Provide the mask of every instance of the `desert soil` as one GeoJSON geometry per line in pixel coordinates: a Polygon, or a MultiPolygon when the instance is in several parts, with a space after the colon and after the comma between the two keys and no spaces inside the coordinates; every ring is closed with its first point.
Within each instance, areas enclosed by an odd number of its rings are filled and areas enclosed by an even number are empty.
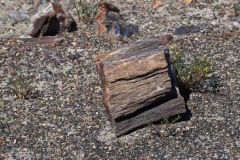
{"type": "MultiPolygon", "coordinates": [[[[165,1],[164,5],[156,10],[151,9],[151,0],[112,0],[108,1],[119,7],[125,20],[139,25],[139,33],[130,38],[123,41],[109,41],[104,34],[100,35],[96,34],[93,26],[84,24],[79,22],[78,26],[79,30],[74,33],[61,34],[57,36],[63,39],[62,43],[53,47],[29,45],[27,48],[19,44],[15,39],[26,34],[29,24],[29,18],[25,17],[20,21],[9,15],[15,10],[22,10],[28,14],[33,8],[33,0],[1,0],[0,5],[0,147],[0,159],[47,159],[51,160],[66,159],[86,160],[99,159],[125,160],[130,159],[144,160],[161,159],[240,159],[240,44],[239,29],[236,25],[240,23],[240,14],[234,14],[234,5],[240,6],[239,0],[217,0],[213,2],[202,0],[190,5],[184,5],[181,1],[177,2],[173,0],[165,1]],[[98,52],[108,52],[130,44],[139,39],[147,37],[154,37],[158,38],[167,33],[172,34],[174,38],[172,43],[177,44],[185,54],[206,56],[214,63],[214,72],[212,77],[191,94],[187,104],[192,116],[189,120],[174,123],[170,123],[150,125],[118,138],[115,134],[102,101],[102,92],[93,56],[98,52]],[[27,78],[24,83],[32,87],[31,92],[26,99],[20,99],[11,88],[11,81],[22,75],[27,78]],[[194,32],[179,34],[175,32],[176,28],[192,25],[197,28],[194,32]],[[231,26],[235,22],[235,27],[231,26]]],[[[70,1],[68,8],[78,22],[77,15],[70,1]]]]}

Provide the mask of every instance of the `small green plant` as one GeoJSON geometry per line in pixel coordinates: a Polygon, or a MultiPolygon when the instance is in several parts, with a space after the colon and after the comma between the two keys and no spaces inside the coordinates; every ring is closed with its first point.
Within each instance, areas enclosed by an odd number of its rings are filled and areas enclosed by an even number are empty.
{"type": "Polygon", "coordinates": [[[105,1],[101,0],[96,4],[90,3],[85,0],[74,0],[75,10],[76,8],[78,18],[80,23],[81,21],[85,23],[92,23],[92,22],[94,19],[94,17],[97,11],[99,4],[103,3],[105,1]]]}
{"type": "Polygon", "coordinates": [[[18,76],[19,77],[14,78],[16,79],[10,80],[10,85],[9,83],[11,91],[20,99],[26,99],[32,94],[33,88],[31,85],[31,83],[29,79],[26,78],[28,77],[18,76]]]}
{"type": "Polygon", "coordinates": [[[179,85],[187,89],[191,89],[194,86],[198,84],[207,79],[210,73],[212,73],[212,64],[205,58],[200,56],[188,57],[175,45],[174,44],[170,46],[171,59],[173,63],[176,73],[178,81],[179,81],[179,85]]]}
{"type": "Polygon", "coordinates": [[[240,2],[236,3],[233,5],[234,13],[235,11],[236,16],[240,15],[240,2]]]}

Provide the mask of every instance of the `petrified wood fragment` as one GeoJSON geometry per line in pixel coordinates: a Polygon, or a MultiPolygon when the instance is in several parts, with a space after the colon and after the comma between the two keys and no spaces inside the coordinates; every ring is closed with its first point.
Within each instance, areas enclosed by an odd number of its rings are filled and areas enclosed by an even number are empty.
{"type": "Polygon", "coordinates": [[[77,25],[75,21],[71,15],[64,10],[61,4],[57,2],[47,1],[43,1],[37,0],[34,7],[34,12],[32,13],[36,13],[31,17],[31,19],[29,35],[33,37],[52,36],[54,36],[65,31],[70,32],[76,31],[77,29],[77,25]]]}
{"type": "Polygon", "coordinates": [[[52,47],[56,47],[56,46],[61,44],[62,43],[64,39],[59,36],[44,36],[46,37],[32,38],[27,37],[25,38],[18,38],[17,40],[20,45],[26,47],[26,46],[30,46],[34,47],[37,46],[52,47]]]}
{"type": "Polygon", "coordinates": [[[119,136],[141,126],[154,122],[164,118],[185,112],[185,103],[183,97],[180,96],[175,86],[174,75],[169,68],[171,68],[170,63],[164,52],[164,48],[160,45],[160,41],[156,39],[145,39],[136,42],[128,47],[109,53],[99,53],[95,58],[97,67],[101,80],[104,93],[104,102],[110,114],[112,122],[115,127],[116,133],[119,136]]]}
{"type": "Polygon", "coordinates": [[[138,25],[131,23],[129,23],[125,21],[120,13],[120,10],[115,6],[111,4],[107,3],[104,3],[99,6],[95,19],[97,28],[97,33],[102,33],[107,32],[108,34],[108,38],[111,39],[119,39],[119,40],[123,38],[130,37],[135,34],[139,32],[139,28],[138,25]]]}

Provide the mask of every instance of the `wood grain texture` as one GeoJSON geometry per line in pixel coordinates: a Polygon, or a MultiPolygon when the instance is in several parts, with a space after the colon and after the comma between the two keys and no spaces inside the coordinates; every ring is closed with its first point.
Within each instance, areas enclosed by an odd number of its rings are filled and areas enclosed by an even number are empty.
{"type": "Polygon", "coordinates": [[[152,39],[148,38],[148,39],[141,40],[125,48],[109,53],[100,53],[95,57],[98,71],[100,76],[104,93],[104,102],[111,116],[112,121],[116,129],[117,136],[123,134],[135,128],[148,123],[159,120],[163,117],[167,117],[176,114],[185,112],[184,102],[183,98],[178,95],[171,79],[169,72],[169,66],[164,52],[164,48],[160,45],[160,41],[156,39],[152,39]],[[143,117],[148,117],[146,122],[143,117]]]}

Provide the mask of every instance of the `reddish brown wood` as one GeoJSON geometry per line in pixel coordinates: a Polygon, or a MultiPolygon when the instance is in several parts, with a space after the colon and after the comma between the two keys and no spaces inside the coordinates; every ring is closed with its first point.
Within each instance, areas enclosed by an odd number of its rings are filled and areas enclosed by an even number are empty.
{"type": "Polygon", "coordinates": [[[64,32],[62,31],[72,32],[77,30],[77,25],[75,21],[72,16],[68,12],[64,11],[63,7],[60,3],[56,2],[52,2],[47,1],[47,2],[42,4],[41,1],[37,0],[35,4],[33,13],[34,13],[31,18],[30,30],[29,35],[33,37],[52,36],[54,36],[58,34],[64,32]]]}
{"type": "Polygon", "coordinates": [[[111,116],[112,122],[115,127],[117,135],[121,135],[130,131],[131,130],[143,125],[151,123],[170,116],[185,112],[185,105],[183,97],[179,95],[172,79],[169,75],[173,75],[169,69],[169,64],[160,41],[156,39],[145,39],[136,42],[128,47],[109,53],[101,53],[96,56],[96,63],[102,84],[104,96],[103,97],[105,105],[111,116]]]}
{"type": "Polygon", "coordinates": [[[19,43],[24,46],[39,46],[50,47],[54,47],[61,44],[63,40],[64,39],[58,36],[52,37],[54,36],[45,36],[47,37],[33,38],[17,38],[18,43],[19,43]]]}

